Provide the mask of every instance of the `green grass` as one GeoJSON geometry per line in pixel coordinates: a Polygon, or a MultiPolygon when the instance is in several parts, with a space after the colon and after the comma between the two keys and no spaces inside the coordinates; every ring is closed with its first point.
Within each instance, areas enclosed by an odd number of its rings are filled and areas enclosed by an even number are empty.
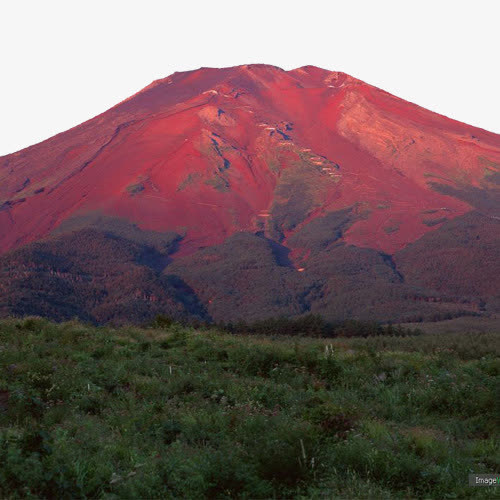
{"type": "Polygon", "coordinates": [[[0,497],[202,498],[207,497],[273,498],[494,498],[499,488],[468,488],[467,473],[499,473],[500,467],[498,444],[500,335],[490,334],[427,334],[411,337],[341,338],[332,339],[244,337],[171,325],[164,329],[90,327],[74,322],[55,324],[36,318],[0,321],[0,497]]]}

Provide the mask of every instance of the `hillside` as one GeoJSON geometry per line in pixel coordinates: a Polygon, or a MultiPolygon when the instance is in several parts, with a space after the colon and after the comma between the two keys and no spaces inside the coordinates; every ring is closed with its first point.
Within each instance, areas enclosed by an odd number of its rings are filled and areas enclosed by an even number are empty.
{"type": "Polygon", "coordinates": [[[221,321],[316,312],[332,320],[349,318],[406,321],[433,320],[468,315],[489,315],[500,312],[500,200],[500,137],[425,110],[348,75],[308,66],[290,71],[267,65],[248,65],[221,69],[207,68],[176,74],[155,82],[103,114],[46,141],[0,159],[0,315],[42,314],[58,320],[77,316],[91,322],[147,321],[160,311],[176,316],[221,321]]]}
{"type": "Polygon", "coordinates": [[[4,498],[102,498],[286,498],[493,498],[497,489],[467,487],[467,473],[491,473],[500,467],[498,451],[497,398],[500,347],[498,334],[423,334],[418,336],[316,339],[299,336],[267,338],[225,335],[213,329],[191,329],[175,324],[165,329],[94,328],[75,322],[56,324],[37,318],[0,320],[0,495],[4,498]]]}

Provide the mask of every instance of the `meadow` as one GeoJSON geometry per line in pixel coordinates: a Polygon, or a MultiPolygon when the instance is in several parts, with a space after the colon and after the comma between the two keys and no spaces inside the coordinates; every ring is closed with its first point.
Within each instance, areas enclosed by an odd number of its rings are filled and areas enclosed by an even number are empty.
{"type": "Polygon", "coordinates": [[[57,324],[38,318],[0,320],[0,498],[372,498],[500,498],[500,488],[469,488],[468,473],[500,473],[499,429],[500,413],[500,333],[453,333],[357,338],[324,338],[245,335],[234,335],[206,327],[194,328],[172,323],[159,328],[93,327],[75,321],[57,324]]]}

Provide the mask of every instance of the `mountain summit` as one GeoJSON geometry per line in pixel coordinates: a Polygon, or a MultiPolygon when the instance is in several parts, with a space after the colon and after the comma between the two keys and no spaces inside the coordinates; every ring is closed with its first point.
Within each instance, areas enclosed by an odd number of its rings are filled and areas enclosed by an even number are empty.
{"type": "Polygon", "coordinates": [[[1,259],[0,312],[4,314],[37,313],[59,318],[78,316],[96,322],[128,318],[143,319],[159,312],[224,320],[317,312],[331,318],[351,317],[402,320],[450,317],[462,314],[489,314],[499,310],[500,136],[454,121],[405,101],[343,73],[308,66],[288,71],[270,65],[254,64],[221,69],[207,68],[174,74],[151,85],[97,117],[41,143],[0,159],[0,243],[1,259]]]}

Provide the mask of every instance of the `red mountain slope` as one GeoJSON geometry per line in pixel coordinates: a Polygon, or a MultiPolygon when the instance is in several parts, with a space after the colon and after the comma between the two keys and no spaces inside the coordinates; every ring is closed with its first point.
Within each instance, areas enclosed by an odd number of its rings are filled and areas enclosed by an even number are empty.
{"type": "Polygon", "coordinates": [[[500,136],[449,119],[402,100],[347,75],[309,66],[289,71],[266,65],[248,65],[222,69],[204,68],[158,80],[124,102],[81,125],[25,150],[0,158],[0,252],[5,254],[0,263],[0,314],[46,313],[57,304],[56,310],[100,321],[126,316],[134,308],[139,319],[166,309],[219,319],[316,312],[332,317],[412,318],[499,310],[500,184],[500,136]],[[56,235],[87,228],[67,239],[56,235]],[[158,241],[169,241],[168,251],[158,241]],[[127,268],[131,276],[122,281],[127,268]],[[111,230],[113,243],[106,239],[111,230]]]}
{"type": "Polygon", "coordinates": [[[346,231],[345,242],[393,253],[440,226],[440,222],[470,212],[472,204],[430,188],[431,181],[455,188],[479,188],[500,170],[500,137],[424,110],[344,74],[308,66],[287,72],[273,66],[251,65],[223,69],[204,69],[174,75],[156,82],[100,116],[44,142],[0,159],[0,250],[5,251],[45,236],[71,215],[92,210],[128,218],[144,229],[177,231],[185,235],[183,253],[220,242],[235,231],[256,231],[264,226],[269,233],[280,232],[286,240],[296,229],[317,217],[355,204],[366,216],[346,231]],[[304,206],[291,216],[287,205],[296,192],[304,206]]]}

